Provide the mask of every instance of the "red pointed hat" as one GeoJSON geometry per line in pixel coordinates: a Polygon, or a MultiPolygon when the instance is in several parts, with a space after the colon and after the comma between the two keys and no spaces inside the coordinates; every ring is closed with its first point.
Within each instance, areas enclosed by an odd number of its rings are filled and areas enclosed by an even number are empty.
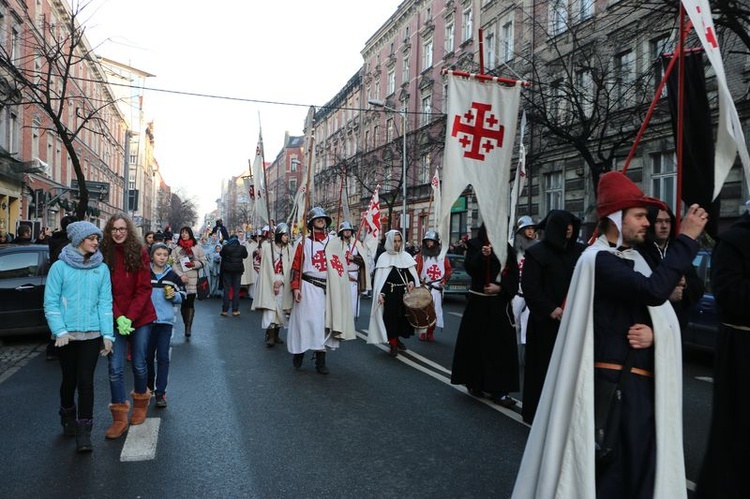
{"type": "Polygon", "coordinates": [[[646,196],[641,189],[624,174],[617,171],[611,171],[601,175],[597,189],[597,214],[598,220],[611,214],[628,208],[653,206],[661,210],[667,211],[667,207],[665,203],[658,199],[646,196]]]}

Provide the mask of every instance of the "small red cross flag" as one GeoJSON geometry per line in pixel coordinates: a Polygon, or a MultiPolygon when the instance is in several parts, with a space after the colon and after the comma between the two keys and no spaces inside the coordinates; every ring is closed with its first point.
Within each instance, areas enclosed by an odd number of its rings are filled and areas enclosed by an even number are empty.
{"type": "Polygon", "coordinates": [[[458,76],[448,73],[447,126],[444,155],[439,233],[450,235],[450,209],[468,184],[472,184],[493,251],[504,266],[507,253],[508,216],[508,199],[510,191],[510,168],[516,133],[520,95],[520,84],[509,87],[496,82],[458,76]]]}
{"type": "Polygon", "coordinates": [[[734,163],[738,152],[745,171],[744,176],[750,190],[750,156],[748,152],[741,123],[728,86],[717,37],[708,0],[682,0],[682,4],[685,10],[693,24],[695,31],[715,72],[719,96],[719,116],[717,126],[715,153],[714,188],[713,199],[718,196],[727,177],[734,163]]]}
{"type": "Polygon", "coordinates": [[[434,207],[433,211],[434,215],[433,223],[433,227],[437,230],[438,224],[438,218],[440,213],[441,207],[441,190],[440,181],[437,168],[434,175],[431,180],[431,186],[433,191],[434,207]]]}

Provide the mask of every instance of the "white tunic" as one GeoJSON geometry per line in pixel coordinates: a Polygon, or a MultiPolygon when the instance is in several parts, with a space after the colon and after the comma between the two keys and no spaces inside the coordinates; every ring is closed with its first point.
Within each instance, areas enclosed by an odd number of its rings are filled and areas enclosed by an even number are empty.
{"type": "Polygon", "coordinates": [[[440,281],[445,277],[445,258],[427,257],[422,255],[423,263],[420,276],[420,280],[428,284],[433,282],[435,286],[441,287],[441,289],[435,289],[429,286],[430,291],[433,299],[436,316],[436,327],[444,328],[442,303],[443,299],[443,290],[440,281]]]}
{"type": "MultiPolygon", "coordinates": [[[[295,302],[291,311],[287,341],[287,348],[290,353],[297,354],[312,350],[337,349],[340,341],[326,334],[325,323],[326,301],[325,290],[301,279],[300,285],[301,299],[299,303],[295,302]]],[[[304,245],[303,252],[302,275],[324,280],[327,276],[327,266],[325,256],[325,247],[331,237],[327,237],[321,241],[314,241],[309,238],[305,238],[298,243],[304,245]]]]}

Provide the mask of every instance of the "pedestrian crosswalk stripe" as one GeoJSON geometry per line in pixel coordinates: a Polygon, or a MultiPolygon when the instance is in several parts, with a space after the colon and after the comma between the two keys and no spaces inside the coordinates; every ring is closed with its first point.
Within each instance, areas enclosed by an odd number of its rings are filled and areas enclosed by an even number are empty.
{"type": "Polygon", "coordinates": [[[129,427],[126,440],[121,453],[120,460],[124,462],[146,461],[155,459],[160,424],[161,418],[147,418],[143,424],[129,427]]]}

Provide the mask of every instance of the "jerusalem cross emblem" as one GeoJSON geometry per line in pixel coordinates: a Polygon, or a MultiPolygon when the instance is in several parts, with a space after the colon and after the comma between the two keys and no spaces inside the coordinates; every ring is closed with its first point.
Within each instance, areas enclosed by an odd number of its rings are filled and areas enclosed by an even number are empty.
{"type": "Polygon", "coordinates": [[[333,255],[331,259],[331,265],[337,272],[339,276],[342,276],[344,272],[344,267],[341,261],[339,260],[338,255],[333,255]]]}
{"type": "Polygon", "coordinates": [[[275,262],[274,269],[274,273],[277,274],[282,274],[283,272],[282,262],[282,258],[280,258],[275,262]]]}
{"type": "Polygon", "coordinates": [[[324,250],[317,250],[313,256],[311,262],[316,269],[321,272],[325,271],[327,267],[326,262],[325,253],[324,255],[324,250]]]}
{"type": "Polygon", "coordinates": [[[439,268],[437,264],[433,264],[426,270],[426,274],[430,279],[431,281],[435,281],[441,278],[442,277],[442,273],[439,268]]]}
{"type": "Polygon", "coordinates": [[[461,134],[458,140],[464,152],[464,157],[477,160],[483,161],[486,155],[497,147],[503,147],[504,127],[499,122],[496,116],[492,111],[492,105],[473,101],[471,107],[464,115],[455,115],[450,136],[455,137],[461,134]]]}

